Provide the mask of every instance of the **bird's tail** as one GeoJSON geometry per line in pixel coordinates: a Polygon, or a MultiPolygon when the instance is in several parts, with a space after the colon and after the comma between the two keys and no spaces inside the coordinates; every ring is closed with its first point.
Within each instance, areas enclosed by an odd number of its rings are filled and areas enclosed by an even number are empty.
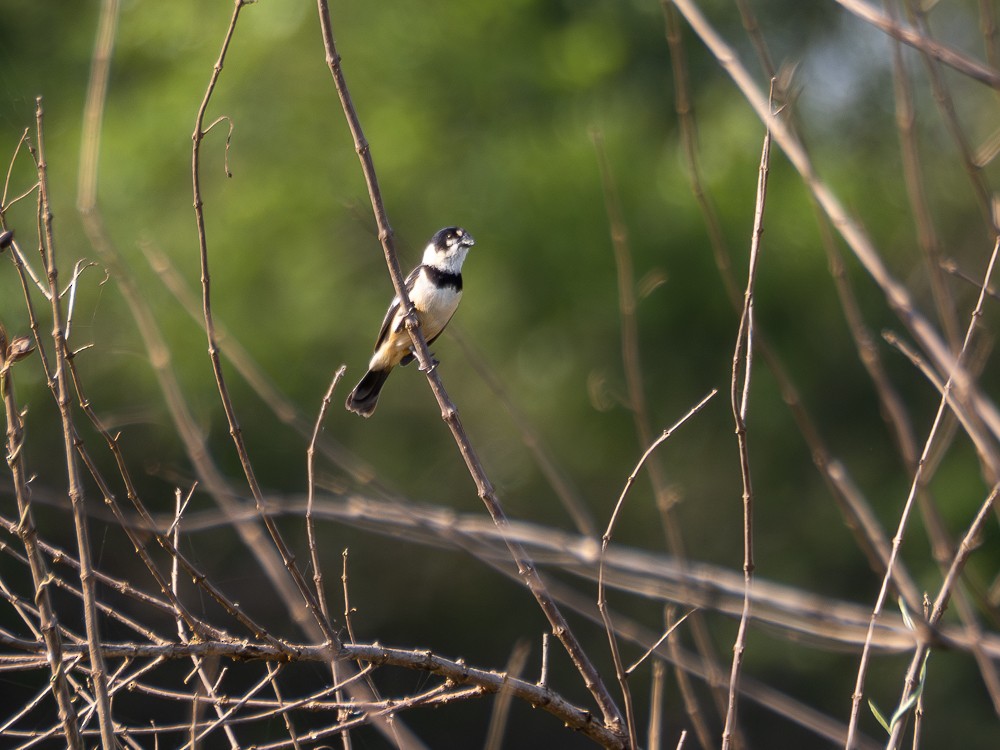
{"type": "Polygon", "coordinates": [[[374,413],[381,390],[391,371],[390,369],[369,370],[355,387],[346,399],[345,405],[348,410],[367,418],[374,413]]]}

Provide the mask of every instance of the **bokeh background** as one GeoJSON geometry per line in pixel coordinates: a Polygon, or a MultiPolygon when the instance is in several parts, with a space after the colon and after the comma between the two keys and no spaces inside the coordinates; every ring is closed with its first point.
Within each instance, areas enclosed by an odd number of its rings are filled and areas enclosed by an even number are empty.
{"type": "MultiPolygon", "coordinates": [[[[504,401],[533,428],[601,530],[643,448],[632,425],[622,360],[618,283],[595,139],[603,143],[627,231],[636,288],[641,363],[650,423],[658,434],[714,387],[721,393],[656,454],[677,500],[673,516],[693,559],[739,571],[742,561],[742,491],[728,390],[738,321],[717,268],[684,157],[663,10],[656,0],[375,3],[350,0],[331,7],[346,76],[372,151],[404,270],[415,263],[432,232],[459,223],[478,240],[464,271],[466,294],[452,329],[435,344],[439,371],[506,509],[517,519],[574,531],[504,401]],[[483,369],[503,388],[502,397],[479,375],[483,369]]],[[[217,316],[284,396],[311,423],[336,368],[348,366],[325,424],[326,436],[350,452],[345,465],[319,458],[319,488],[481,513],[481,504],[424,379],[414,366],[393,374],[374,417],[366,422],[340,409],[345,392],[362,373],[391,289],[359,165],[324,58],[315,7],[307,2],[264,0],[245,9],[206,118],[227,117],[204,139],[201,174],[217,316]]],[[[102,134],[98,199],[109,233],[164,333],[178,378],[219,467],[243,488],[201,332],[147,260],[159,253],[197,295],[199,272],[190,172],[193,123],[232,10],[232,2],[127,2],[122,3],[102,134]]],[[[793,115],[822,176],[867,229],[890,268],[933,319],[934,309],[905,186],[895,119],[891,40],[834,3],[781,1],[752,4],[774,61],[793,72],[793,115]]],[[[844,322],[809,195],[777,148],[771,166],[756,302],[757,323],[797,385],[806,409],[891,536],[910,481],[844,322]]],[[[319,526],[325,572],[336,583],[344,547],[350,549],[351,600],[358,638],[435,650],[488,668],[502,668],[519,638],[533,644],[526,674],[537,673],[543,620],[527,592],[470,557],[325,521],[319,526]]],[[[882,581],[856,546],[769,371],[757,361],[751,394],[749,429],[756,507],[757,575],[821,595],[871,605],[882,581]]],[[[44,96],[47,157],[59,257],[64,278],[78,259],[98,260],[76,212],[82,116],[99,4],[4,0],[0,9],[0,156],[6,165],[44,96]]],[[[90,399],[121,439],[148,506],[165,514],[194,476],[115,278],[98,265],[80,276],[71,338],[90,399]]],[[[763,127],[718,64],[682,23],[704,186],[714,205],[737,279],[745,280],[763,127]]],[[[903,52],[916,90],[916,123],[928,200],[945,254],[979,279],[994,242],[914,52],[903,52]]],[[[826,652],[751,630],[746,673],[843,721],[848,716],[858,654],[826,652]]],[[[926,746],[996,747],[998,721],[970,656],[934,653],[927,688],[926,746]]],[[[305,492],[307,442],[227,366],[236,408],[259,479],[278,502],[305,492]]],[[[37,363],[18,367],[18,400],[29,408],[26,454],[39,497],[51,499],[39,522],[47,539],[70,538],[56,411],[37,363]]],[[[285,636],[295,632],[234,533],[217,526],[190,535],[184,547],[235,598],[285,636]]],[[[960,436],[942,459],[931,489],[951,534],[960,535],[986,493],[973,448],[960,436]]],[[[484,700],[404,717],[432,747],[476,747],[485,735],[491,703],[484,700]]],[[[985,60],[982,18],[997,15],[989,3],[939,2],[930,19],[940,39],[985,60]]],[[[948,72],[959,120],[977,150],[997,128],[997,100],[990,88],[948,72]]],[[[921,441],[937,406],[937,395],[908,362],[879,339],[877,345],[921,441]]],[[[663,553],[664,535],[648,481],[638,481],[615,532],[617,543],[663,553]]],[[[748,702],[741,713],[751,747],[825,747],[824,742],[748,702]]],[[[509,730],[509,747],[587,746],[547,716],[515,704],[509,730]]],[[[903,330],[875,286],[849,256],[845,267],[871,331],[903,330]]],[[[734,3],[712,0],[700,7],[767,87],[734,3]]],[[[918,518],[907,536],[903,556],[920,585],[935,593],[940,578],[918,518]]],[[[95,508],[97,562],[109,571],[137,571],[139,564],[95,508]]],[[[907,657],[880,657],[867,681],[869,695],[885,708],[895,702],[907,657]]],[[[20,284],[6,260],[0,273],[0,320],[13,333],[28,333],[20,284]]],[[[994,593],[1000,546],[993,521],[967,575],[975,590],[994,593]]],[[[5,218],[28,250],[36,243],[33,196],[10,209],[5,218]]],[[[658,630],[661,604],[612,594],[612,605],[658,630]]],[[[737,622],[718,615],[708,620],[721,662],[727,665],[737,622]]],[[[574,619],[597,662],[612,677],[603,630],[574,619]]],[[[664,698],[670,743],[687,724],[675,684],[664,698]]],[[[975,286],[952,276],[947,281],[963,322],[976,298],[975,286]]],[[[23,153],[11,170],[10,193],[19,195],[35,180],[23,153]]],[[[292,515],[281,527],[305,558],[302,517],[292,515]]],[[[641,721],[648,715],[648,664],[635,678],[641,721]]],[[[386,677],[390,692],[417,689],[421,674],[386,677]]],[[[583,690],[560,660],[560,688],[583,701],[583,690]]],[[[995,396],[996,365],[986,359],[981,384],[995,396]]],[[[996,328],[997,302],[988,299],[983,334],[996,328]]],[[[189,513],[209,512],[212,503],[196,494],[189,513]]],[[[865,709],[861,726],[875,738],[881,730],[865,709]]],[[[16,695],[23,685],[0,677],[0,692],[16,695]]],[[[995,595],[984,627],[998,629],[995,595]]],[[[365,747],[380,747],[381,738],[361,732],[365,747]]]]}

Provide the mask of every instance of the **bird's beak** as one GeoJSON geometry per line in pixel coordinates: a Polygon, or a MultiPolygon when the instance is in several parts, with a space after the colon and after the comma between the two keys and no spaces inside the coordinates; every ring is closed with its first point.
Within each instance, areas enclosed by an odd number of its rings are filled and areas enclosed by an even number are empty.
{"type": "Polygon", "coordinates": [[[461,239],[461,244],[466,247],[471,247],[475,245],[475,241],[471,234],[465,233],[461,239]]]}

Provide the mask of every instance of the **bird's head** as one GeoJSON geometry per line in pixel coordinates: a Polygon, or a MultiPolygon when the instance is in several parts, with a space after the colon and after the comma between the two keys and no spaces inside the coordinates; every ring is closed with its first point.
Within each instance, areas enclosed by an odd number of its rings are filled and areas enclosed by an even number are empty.
{"type": "Polygon", "coordinates": [[[430,265],[451,273],[459,273],[469,249],[476,243],[471,234],[460,227],[453,226],[441,229],[432,238],[425,250],[422,262],[426,265],[430,265]]]}

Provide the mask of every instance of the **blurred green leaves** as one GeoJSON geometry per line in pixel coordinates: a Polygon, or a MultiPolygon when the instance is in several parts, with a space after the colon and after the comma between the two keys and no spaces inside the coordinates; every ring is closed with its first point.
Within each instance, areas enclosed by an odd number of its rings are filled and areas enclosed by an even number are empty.
{"type": "MultiPolygon", "coordinates": [[[[603,135],[628,231],[637,281],[649,275],[666,279],[637,304],[645,384],[654,429],[667,425],[712,387],[727,388],[737,320],[723,290],[682,157],[669,58],[658,3],[505,1],[392,3],[353,0],[330,4],[347,79],[371,147],[404,267],[415,263],[426,240],[441,226],[461,223],[479,240],[466,266],[466,298],[453,324],[540,432],[598,520],[604,520],[639,452],[624,397],[614,262],[591,132],[603,135]]],[[[358,164],[326,66],[314,11],[308,2],[264,0],[246,8],[207,118],[228,117],[234,126],[226,177],[225,123],[204,140],[202,174],[216,313],[282,390],[311,418],[335,368],[346,362],[350,381],[363,369],[391,290],[358,164]]],[[[198,270],[190,181],[191,131],[233,3],[132,1],[123,3],[102,137],[99,196],[111,235],[138,280],[171,346],[177,373],[221,464],[234,468],[200,331],[149,269],[139,246],[151,243],[196,290],[198,270]]],[[[866,225],[887,259],[931,310],[899,162],[887,39],[827,4],[783,1],[756,8],[776,62],[798,62],[796,114],[822,174],[866,225]]],[[[812,204],[793,169],[774,153],[757,300],[758,322],[800,388],[803,404],[884,520],[892,525],[908,484],[836,302],[812,204]]],[[[9,156],[33,118],[34,96],[46,97],[50,172],[62,265],[93,255],[74,214],[80,123],[98,4],[7,1],[0,15],[0,153],[9,156]]],[[[849,541],[772,377],[755,375],[749,434],[760,502],[761,575],[863,600],[876,582],[849,541]]],[[[78,358],[97,409],[118,419],[132,459],[145,467],[147,488],[168,507],[175,482],[190,476],[127,310],[113,287],[94,272],[81,283],[75,344],[96,344],[78,358]]],[[[411,498],[476,512],[476,495],[420,374],[412,366],[393,375],[376,418],[366,422],[333,408],[326,430],[374,465],[382,479],[411,498]]],[[[762,126],[687,28],[684,33],[704,179],[737,280],[745,274],[762,126]]],[[[736,566],[741,562],[735,443],[726,405],[712,405],[658,454],[681,500],[677,517],[699,558],[736,566]]],[[[509,506],[519,516],[568,527],[512,421],[447,334],[434,346],[444,379],[509,506]]],[[[924,86],[916,104],[929,192],[947,252],[976,276],[989,247],[963,171],[924,86]]],[[[240,418],[262,478],[277,493],[303,490],[305,444],[232,375],[240,418]]],[[[956,529],[983,489],[968,446],[946,456],[939,477],[949,499],[945,518],[956,529]]],[[[663,549],[662,535],[647,486],[638,483],[615,541],[663,549]]],[[[922,435],[937,396],[884,346],[881,351],[922,435]]],[[[996,125],[990,93],[956,80],[965,125],[982,139],[996,125]]],[[[881,296],[848,258],[845,264],[873,332],[898,325],[881,296]]],[[[0,318],[13,336],[28,331],[18,285],[9,266],[0,275],[0,318]]],[[[704,3],[749,64],[754,52],[730,3],[704,3]]],[[[23,246],[34,247],[34,209],[29,198],[7,216],[23,246]]],[[[519,593],[468,585],[469,601],[504,612],[519,593]]],[[[24,374],[18,386],[39,422],[46,417],[44,382],[24,374]]],[[[39,424],[27,449],[38,467],[48,466],[48,447],[39,424]]],[[[956,36],[977,24],[970,10],[948,4],[956,36]]],[[[12,193],[24,191],[35,178],[22,160],[13,171],[12,193]]],[[[448,570],[436,570],[427,582],[429,599],[449,589],[448,570]]],[[[953,281],[959,309],[966,312],[972,289],[953,281]]],[[[366,564],[379,568],[377,544],[366,564]]],[[[487,642],[491,658],[507,646],[487,642]]],[[[931,580],[930,561],[915,564],[931,580]]]]}

